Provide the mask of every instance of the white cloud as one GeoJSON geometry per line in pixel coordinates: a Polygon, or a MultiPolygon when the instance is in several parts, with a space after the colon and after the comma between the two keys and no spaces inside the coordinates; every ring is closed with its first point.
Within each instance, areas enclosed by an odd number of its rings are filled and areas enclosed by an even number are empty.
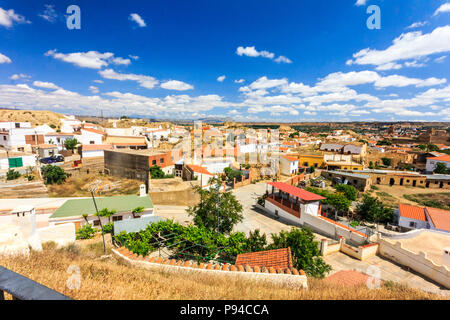
{"type": "Polygon", "coordinates": [[[105,82],[102,80],[93,80],[93,82],[102,84],[103,83],[105,82]]]}
{"type": "Polygon", "coordinates": [[[395,62],[401,60],[416,59],[433,54],[446,52],[450,51],[450,25],[434,29],[431,33],[423,34],[420,31],[416,32],[410,32],[405,34],[401,34],[398,38],[394,39],[393,44],[385,50],[379,50],[367,48],[359,51],[353,55],[354,60],[347,61],[348,65],[354,64],[365,65],[374,65],[379,66],[395,62]]]}
{"type": "Polygon", "coordinates": [[[80,67],[95,69],[100,69],[107,66],[112,63],[118,65],[128,65],[132,62],[128,59],[124,59],[120,57],[114,57],[114,54],[109,52],[101,53],[96,51],[80,52],[69,53],[69,54],[58,53],[56,49],[47,51],[45,54],[46,56],[50,56],[56,59],[79,66],[80,67]]]}
{"type": "Polygon", "coordinates": [[[129,55],[130,58],[134,60],[138,60],[139,58],[139,56],[133,55],[129,55]]]}
{"type": "Polygon", "coordinates": [[[395,63],[391,62],[381,65],[377,66],[375,69],[379,71],[394,70],[396,70],[401,69],[402,65],[395,63]]]}
{"type": "Polygon", "coordinates": [[[0,64],[5,63],[10,63],[12,62],[10,58],[5,55],[4,55],[0,53],[0,64]]]}
{"type": "Polygon", "coordinates": [[[45,8],[44,12],[38,15],[39,16],[48,21],[52,23],[56,22],[58,15],[55,10],[53,5],[44,4],[45,8]]]}
{"type": "Polygon", "coordinates": [[[15,13],[13,9],[5,10],[4,9],[0,7],[0,26],[5,26],[3,27],[10,28],[15,22],[18,23],[30,23],[32,22],[26,20],[23,16],[16,13],[15,13]]]}
{"type": "Polygon", "coordinates": [[[406,62],[403,64],[407,67],[422,67],[427,66],[423,63],[418,63],[418,61],[416,60],[414,60],[410,62],[406,62]]]}
{"type": "Polygon", "coordinates": [[[252,83],[251,83],[249,87],[254,90],[261,89],[266,89],[280,86],[285,85],[289,82],[286,78],[278,79],[269,79],[265,76],[263,76],[258,79],[252,83]]]}
{"type": "Polygon", "coordinates": [[[429,22],[428,21],[425,21],[421,22],[416,22],[405,28],[407,29],[411,29],[421,27],[429,24],[429,22]]]}
{"type": "Polygon", "coordinates": [[[445,55],[440,57],[439,57],[434,60],[434,61],[438,63],[442,63],[446,58],[447,56],[445,55]]]}
{"type": "Polygon", "coordinates": [[[218,82],[223,82],[225,80],[226,76],[224,75],[220,76],[216,79],[218,82]]]}
{"type": "Polygon", "coordinates": [[[12,80],[27,79],[31,78],[31,76],[24,74],[14,74],[9,78],[12,80]]]}
{"type": "Polygon", "coordinates": [[[357,0],[355,4],[357,6],[362,6],[366,5],[367,0],[357,0]]]}
{"type": "Polygon", "coordinates": [[[136,22],[139,26],[140,27],[146,27],[146,24],[144,20],[137,14],[136,13],[132,13],[131,15],[130,13],[129,19],[132,21],[136,22]]]}
{"type": "Polygon", "coordinates": [[[257,51],[254,46],[250,47],[245,47],[239,46],[236,51],[236,52],[239,56],[243,56],[243,55],[251,57],[262,57],[270,59],[278,63],[292,63],[292,61],[288,58],[284,56],[280,56],[274,60],[273,59],[275,58],[275,54],[267,51],[257,51]]]}
{"type": "Polygon", "coordinates": [[[234,80],[234,83],[240,83],[238,84],[245,82],[245,79],[240,79],[238,80],[234,80]]]}
{"type": "Polygon", "coordinates": [[[403,87],[411,85],[416,85],[414,86],[419,87],[432,86],[441,84],[446,83],[446,79],[438,79],[433,77],[424,80],[415,78],[410,78],[402,76],[396,75],[392,75],[378,79],[375,83],[375,87],[403,87]]]}
{"type": "Polygon", "coordinates": [[[167,81],[161,84],[161,87],[165,89],[172,90],[182,91],[194,89],[195,88],[191,85],[181,81],[175,80],[169,80],[171,81],[167,81]]]}
{"type": "Polygon", "coordinates": [[[124,74],[115,72],[113,69],[104,69],[106,70],[99,71],[99,73],[103,78],[116,80],[123,81],[129,80],[130,81],[134,81],[138,82],[141,86],[145,88],[150,89],[154,88],[155,86],[159,84],[159,81],[153,77],[149,76],[133,74],[124,74]]]}
{"type": "Polygon", "coordinates": [[[437,9],[433,15],[434,16],[438,15],[439,13],[443,13],[450,12],[450,2],[446,2],[448,3],[443,4],[437,9]]]}
{"type": "Polygon", "coordinates": [[[51,89],[60,89],[60,87],[56,85],[55,84],[50,82],[34,81],[33,84],[33,86],[42,88],[51,89]]]}
{"type": "Polygon", "coordinates": [[[98,87],[94,86],[89,86],[89,90],[94,94],[98,94],[99,92],[99,91],[98,87]]]}
{"type": "Polygon", "coordinates": [[[283,56],[279,56],[278,58],[274,60],[275,62],[280,63],[287,63],[289,64],[293,62],[288,58],[283,56]]]}

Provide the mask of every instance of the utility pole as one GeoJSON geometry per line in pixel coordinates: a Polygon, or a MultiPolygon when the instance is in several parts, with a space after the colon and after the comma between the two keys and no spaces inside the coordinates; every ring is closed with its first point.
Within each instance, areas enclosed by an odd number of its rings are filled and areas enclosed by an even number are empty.
{"type": "Polygon", "coordinates": [[[92,186],[90,190],[92,197],[99,221],[102,232],[102,237],[104,249],[104,253],[106,256],[106,246],[105,241],[103,228],[101,220],[101,218],[99,215],[99,213],[95,199],[94,194],[97,190],[97,186],[95,185],[96,186],[92,186]]]}

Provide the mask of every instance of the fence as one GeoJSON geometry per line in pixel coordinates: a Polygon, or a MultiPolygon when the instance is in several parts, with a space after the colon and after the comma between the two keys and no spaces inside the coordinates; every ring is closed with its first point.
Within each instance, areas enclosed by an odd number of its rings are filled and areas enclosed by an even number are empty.
{"type": "Polygon", "coordinates": [[[70,298],[45,286],[14,272],[10,270],[0,266],[0,300],[5,300],[4,292],[11,294],[14,300],[71,300],[70,298]]]}

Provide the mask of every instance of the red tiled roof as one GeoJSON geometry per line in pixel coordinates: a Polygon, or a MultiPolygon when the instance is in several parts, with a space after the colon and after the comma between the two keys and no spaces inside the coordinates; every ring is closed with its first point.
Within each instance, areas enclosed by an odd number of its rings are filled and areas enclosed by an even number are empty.
{"type": "Polygon", "coordinates": [[[206,168],[201,166],[190,164],[188,165],[187,165],[193,172],[206,174],[209,175],[213,175],[213,174],[209,172],[206,168]]]}
{"type": "Polygon", "coordinates": [[[109,144],[104,145],[94,144],[90,144],[88,145],[82,145],[82,151],[87,151],[102,150],[106,150],[113,149],[113,146],[109,144]]]}
{"type": "Polygon", "coordinates": [[[57,146],[53,144],[39,144],[38,147],[43,149],[56,148],[57,148],[57,146]]]}
{"type": "Polygon", "coordinates": [[[425,213],[424,208],[423,208],[416,206],[404,204],[400,204],[399,207],[400,211],[400,215],[403,217],[417,220],[426,221],[427,221],[425,213]]]}
{"type": "Polygon", "coordinates": [[[447,231],[450,231],[450,211],[435,208],[425,207],[425,209],[430,217],[431,221],[432,221],[435,228],[447,231]]]}
{"type": "Polygon", "coordinates": [[[360,272],[353,270],[342,270],[337,272],[332,275],[325,278],[324,281],[328,283],[340,285],[348,287],[352,287],[362,285],[366,285],[367,281],[369,278],[369,276],[360,272]]]}
{"type": "Polygon", "coordinates": [[[432,157],[428,157],[427,159],[439,161],[443,161],[450,162],[450,155],[446,155],[444,156],[432,157]]]}
{"type": "Polygon", "coordinates": [[[106,133],[99,130],[94,129],[90,128],[83,128],[81,129],[89,132],[98,134],[105,135],[106,133]]]}
{"type": "Polygon", "coordinates": [[[282,182],[268,182],[268,184],[284,192],[286,192],[301,199],[305,201],[314,201],[326,199],[326,198],[316,194],[296,187],[282,182]]]}
{"type": "Polygon", "coordinates": [[[282,155],[282,157],[292,162],[294,161],[298,161],[298,160],[297,158],[285,155],[282,155]]]}
{"type": "Polygon", "coordinates": [[[290,248],[280,249],[270,250],[240,254],[238,254],[236,259],[235,266],[243,265],[242,266],[248,265],[252,267],[270,267],[284,269],[288,268],[291,269],[292,267],[292,259],[291,255],[290,248]]]}

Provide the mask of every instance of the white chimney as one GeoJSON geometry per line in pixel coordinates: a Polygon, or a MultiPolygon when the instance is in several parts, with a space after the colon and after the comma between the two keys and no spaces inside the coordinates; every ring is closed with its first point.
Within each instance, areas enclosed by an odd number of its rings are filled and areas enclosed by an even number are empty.
{"type": "Polygon", "coordinates": [[[140,197],[144,197],[148,194],[146,192],[146,188],[145,184],[141,184],[140,187],[140,197]]]}

